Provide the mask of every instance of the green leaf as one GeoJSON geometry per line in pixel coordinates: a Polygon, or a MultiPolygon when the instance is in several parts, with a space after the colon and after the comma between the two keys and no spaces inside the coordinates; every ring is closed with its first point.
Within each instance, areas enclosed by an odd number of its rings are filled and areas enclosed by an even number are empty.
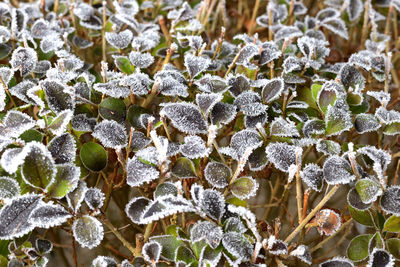
{"type": "Polygon", "coordinates": [[[338,135],[342,133],[342,132],[350,129],[353,125],[349,112],[348,112],[337,107],[332,107],[327,110],[325,119],[326,129],[326,134],[327,136],[338,135]]]}
{"type": "Polygon", "coordinates": [[[348,104],[351,105],[356,106],[361,104],[363,99],[362,98],[360,95],[351,93],[348,93],[347,95],[347,99],[346,99],[348,104]]]}
{"type": "Polygon", "coordinates": [[[99,172],[100,171],[106,167],[108,158],[105,149],[99,144],[93,142],[89,142],[84,144],[81,148],[80,153],[80,157],[83,164],[86,168],[90,170],[95,172],[99,172]]]}
{"type": "Polygon", "coordinates": [[[177,249],[176,256],[176,262],[181,261],[186,262],[184,263],[189,264],[195,261],[196,261],[196,259],[193,253],[190,249],[185,246],[181,246],[177,249]]]}
{"type": "Polygon", "coordinates": [[[180,240],[178,240],[175,236],[169,235],[164,235],[162,236],[158,236],[152,237],[151,236],[150,241],[155,241],[159,243],[162,247],[161,256],[165,257],[167,260],[174,261],[175,259],[175,253],[178,247],[183,246],[184,242],[180,240]]]}
{"type": "Polygon", "coordinates": [[[226,200],[226,204],[227,203],[231,204],[235,206],[239,206],[247,208],[247,201],[239,199],[240,198],[235,197],[231,197],[226,200]]]}
{"type": "Polygon", "coordinates": [[[54,181],[48,188],[48,196],[56,198],[62,198],[70,192],[76,185],[79,179],[80,173],[80,168],[70,164],[57,165],[57,172],[54,181]]]}
{"type": "Polygon", "coordinates": [[[328,90],[324,89],[319,91],[317,97],[318,97],[317,102],[319,107],[324,114],[325,114],[329,105],[333,106],[337,98],[336,93],[334,90],[328,90]]]}
{"type": "Polygon", "coordinates": [[[7,44],[0,44],[0,60],[5,58],[9,55],[12,50],[12,49],[11,45],[7,44]]]}
{"type": "Polygon", "coordinates": [[[400,217],[393,215],[387,219],[384,224],[383,230],[386,231],[394,233],[400,233],[400,217]]]}
{"type": "Polygon", "coordinates": [[[34,187],[41,188],[45,189],[53,180],[56,174],[55,164],[51,154],[43,144],[36,142],[32,142],[23,148],[27,150],[27,154],[24,162],[21,168],[21,173],[23,178],[25,182],[34,187]]]}
{"type": "Polygon", "coordinates": [[[354,220],[363,225],[368,226],[374,227],[375,225],[371,214],[370,211],[366,210],[358,210],[349,205],[348,207],[350,215],[354,220]]]}
{"type": "Polygon", "coordinates": [[[28,143],[29,142],[33,141],[42,142],[43,136],[43,134],[38,131],[34,129],[30,129],[21,134],[20,137],[23,140],[28,143]]]}
{"type": "Polygon", "coordinates": [[[367,234],[365,235],[359,235],[352,239],[347,250],[347,254],[349,259],[357,262],[363,260],[367,258],[369,254],[369,242],[373,236],[372,234],[367,234]]]}
{"type": "Polygon", "coordinates": [[[374,248],[379,248],[383,249],[384,247],[383,239],[380,233],[381,232],[376,232],[373,236],[371,240],[370,239],[369,247],[369,251],[372,252],[374,248]]]}
{"type": "Polygon", "coordinates": [[[127,120],[130,124],[133,127],[138,128],[142,128],[139,118],[141,114],[150,113],[145,109],[138,105],[131,105],[128,110],[127,116],[127,120]]]}
{"type": "Polygon", "coordinates": [[[312,98],[316,101],[317,101],[317,97],[319,92],[322,88],[322,85],[318,84],[313,84],[311,87],[311,92],[312,98]]]}
{"type": "Polygon", "coordinates": [[[177,160],[172,168],[171,172],[175,177],[182,178],[191,178],[196,177],[196,173],[194,164],[190,159],[183,157],[182,157],[177,160]]]}
{"type": "Polygon", "coordinates": [[[8,246],[11,241],[9,240],[0,240],[0,255],[5,256],[3,257],[7,257],[8,256],[10,252],[9,251],[8,246]]]}
{"type": "Polygon", "coordinates": [[[377,198],[378,195],[382,194],[382,191],[377,183],[372,180],[368,179],[362,179],[357,182],[355,187],[357,192],[359,195],[362,202],[368,204],[374,202],[377,198]]]}
{"type": "Polygon", "coordinates": [[[393,123],[386,125],[383,130],[383,133],[387,135],[396,135],[400,133],[400,122],[393,122],[393,123]]]}
{"type": "Polygon", "coordinates": [[[124,101],[118,98],[109,97],[107,98],[106,98],[100,103],[99,108],[99,112],[101,117],[108,120],[114,120],[118,122],[122,122],[125,121],[127,111],[126,108],[124,101]]]}
{"type": "Polygon", "coordinates": [[[400,239],[398,238],[391,238],[387,240],[386,241],[386,245],[389,252],[398,260],[400,260],[400,239]]]}
{"type": "Polygon", "coordinates": [[[115,64],[119,70],[129,75],[133,73],[135,67],[131,64],[128,58],[129,57],[123,56],[117,56],[115,59],[115,64]]]}
{"type": "Polygon", "coordinates": [[[255,179],[254,179],[250,177],[243,177],[236,179],[231,185],[231,191],[233,195],[240,199],[246,199],[251,197],[255,195],[258,188],[258,184],[255,179]]]}

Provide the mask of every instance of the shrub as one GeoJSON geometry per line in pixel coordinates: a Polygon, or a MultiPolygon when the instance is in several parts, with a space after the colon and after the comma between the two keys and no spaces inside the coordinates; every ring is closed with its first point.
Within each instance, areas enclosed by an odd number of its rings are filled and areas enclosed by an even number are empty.
{"type": "Polygon", "coordinates": [[[0,167],[0,266],[122,266],[308,266],[393,266],[400,257],[400,188],[398,180],[400,119],[399,100],[399,1],[326,0],[322,2],[288,0],[263,2],[259,0],[150,1],[122,0],[115,1],[41,0],[22,2],[13,0],[0,3],[0,167]]]}

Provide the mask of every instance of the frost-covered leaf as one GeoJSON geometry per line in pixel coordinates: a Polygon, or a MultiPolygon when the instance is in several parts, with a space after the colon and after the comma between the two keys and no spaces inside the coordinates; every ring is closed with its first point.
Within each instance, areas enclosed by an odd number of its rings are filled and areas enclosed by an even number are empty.
{"type": "Polygon", "coordinates": [[[103,256],[97,256],[92,262],[91,267],[117,267],[118,265],[114,258],[103,256]]]}
{"type": "Polygon", "coordinates": [[[391,186],[386,189],[381,198],[380,203],[381,208],[387,213],[397,215],[395,216],[400,216],[400,186],[391,186]]]}
{"type": "Polygon", "coordinates": [[[133,187],[139,186],[143,184],[144,183],[149,182],[158,178],[160,173],[159,172],[154,166],[145,163],[141,161],[135,155],[133,158],[129,159],[126,167],[127,171],[127,184],[133,187]]]}
{"type": "Polygon", "coordinates": [[[236,197],[240,199],[247,199],[252,197],[256,195],[259,185],[257,181],[254,179],[250,177],[242,177],[238,178],[231,184],[230,189],[231,193],[236,197]]]}
{"type": "Polygon", "coordinates": [[[26,103],[35,104],[35,101],[29,97],[28,96],[28,90],[34,87],[35,85],[36,84],[29,80],[24,80],[10,88],[9,89],[10,94],[17,97],[26,103]]]}
{"type": "Polygon", "coordinates": [[[300,135],[296,127],[295,123],[287,119],[288,120],[286,120],[281,117],[277,117],[271,122],[270,127],[270,133],[272,136],[287,137],[299,137],[300,135]]]}
{"type": "Polygon", "coordinates": [[[338,18],[334,18],[330,19],[326,19],[321,22],[321,26],[325,27],[326,28],[339,36],[347,40],[349,36],[348,35],[347,29],[345,23],[342,19],[338,18]]]}
{"type": "Polygon", "coordinates": [[[292,56],[290,56],[286,58],[283,63],[284,73],[290,73],[296,71],[300,71],[304,68],[304,64],[298,57],[292,56]]]}
{"type": "Polygon", "coordinates": [[[129,53],[129,59],[131,63],[135,66],[139,68],[146,68],[150,66],[154,61],[154,57],[149,53],[142,53],[134,51],[133,51],[129,53]]]}
{"type": "Polygon", "coordinates": [[[323,174],[323,170],[317,165],[313,163],[308,163],[303,169],[300,173],[301,179],[310,187],[314,190],[318,192],[322,191],[324,175],[323,174]]]}
{"type": "Polygon", "coordinates": [[[367,265],[365,266],[370,267],[378,267],[380,266],[391,267],[395,266],[395,260],[392,255],[385,250],[384,249],[374,248],[371,254],[367,265]]]}
{"type": "Polygon", "coordinates": [[[23,164],[25,156],[25,153],[23,153],[23,149],[19,148],[11,148],[9,149],[8,149],[2,154],[0,162],[1,162],[1,167],[7,172],[11,174],[15,173],[18,169],[21,164],[23,164]]]}
{"type": "Polygon", "coordinates": [[[298,245],[291,253],[290,251],[290,255],[295,257],[299,259],[303,262],[309,265],[311,265],[312,261],[312,257],[307,246],[303,245],[298,245]]]}
{"type": "Polygon", "coordinates": [[[231,139],[229,149],[232,152],[226,153],[229,151],[225,151],[224,148],[221,148],[221,152],[225,153],[231,156],[236,160],[240,160],[248,149],[253,149],[253,150],[261,146],[262,144],[261,136],[255,131],[253,130],[244,129],[234,134],[231,139]]]}
{"type": "Polygon", "coordinates": [[[342,102],[342,100],[338,99],[335,104],[334,106],[328,106],[328,107],[325,119],[326,131],[326,135],[329,136],[338,135],[345,131],[349,130],[353,125],[350,112],[349,112],[347,104],[342,102]]]}
{"type": "Polygon", "coordinates": [[[282,78],[275,78],[271,80],[263,87],[262,92],[262,98],[263,102],[268,103],[269,103],[279,98],[284,89],[284,82],[282,78]]]}
{"type": "Polygon", "coordinates": [[[38,61],[38,57],[36,51],[33,49],[29,47],[26,48],[22,47],[17,47],[19,48],[15,49],[12,55],[10,62],[11,65],[14,70],[20,70],[21,76],[25,76],[29,74],[29,73],[33,71],[38,61]]]}
{"type": "Polygon", "coordinates": [[[160,116],[167,116],[171,121],[173,126],[179,130],[186,133],[193,134],[207,133],[207,124],[202,115],[198,107],[193,104],[184,102],[178,103],[168,103],[164,106],[160,112],[160,116]]]}
{"type": "Polygon", "coordinates": [[[282,25],[282,27],[276,32],[274,36],[274,40],[276,41],[284,39],[293,39],[297,37],[299,37],[303,35],[302,33],[297,27],[293,26],[286,26],[282,25]]]}
{"type": "Polygon", "coordinates": [[[324,163],[323,170],[324,178],[329,185],[342,184],[347,184],[352,181],[356,178],[354,174],[353,173],[350,163],[345,159],[336,155],[333,155],[328,158],[324,163]]]}
{"type": "Polygon", "coordinates": [[[119,149],[126,146],[127,144],[128,137],[126,133],[126,130],[124,126],[114,121],[110,120],[104,120],[95,126],[92,136],[96,138],[102,143],[104,147],[110,148],[119,149]]]}
{"type": "Polygon", "coordinates": [[[220,226],[216,225],[215,223],[206,221],[196,223],[191,229],[190,232],[190,238],[192,243],[199,242],[197,241],[205,240],[210,247],[214,249],[218,246],[223,236],[223,232],[220,226]]]}
{"type": "Polygon", "coordinates": [[[187,70],[189,74],[191,79],[193,79],[199,74],[207,69],[211,62],[208,58],[194,56],[193,54],[187,53],[186,52],[184,59],[184,63],[187,70]]]}
{"type": "Polygon", "coordinates": [[[241,111],[246,115],[251,116],[255,116],[259,115],[264,112],[267,107],[267,106],[263,105],[260,101],[261,100],[259,94],[252,91],[245,91],[235,98],[234,103],[238,108],[241,111]]]}
{"type": "Polygon", "coordinates": [[[366,146],[359,148],[357,151],[358,154],[362,154],[367,156],[374,162],[373,167],[374,171],[378,174],[379,178],[383,176],[383,171],[386,170],[391,161],[391,155],[387,151],[383,149],[379,149],[373,146],[366,146]]]}
{"type": "Polygon", "coordinates": [[[24,132],[34,127],[36,123],[35,122],[30,116],[19,111],[13,110],[9,110],[11,111],[8,111],[5,117],[4,117],[2,125],[0,125],[0,132],[1,136],[6,137],[18,137],[24,132]]]}
{"type": "Polygon", "coordinates": [[[22,177],[25,182],[33,187],[45,189],[54,179],[56,172],[55,163],[49,150],[42,144],[35,141],[32,141],[25,146],[23,150],[25,154],[24,163],[22,164],[21,171],[22,177]]]}
{"type": "Polygon", "coordinates": [[[318,152],[320,152],[326,155],[328,155],[339,154],[341,151],[341,145],[336,142],[329,140],[318,140],[316,148],[318,152]]]}
{"type": "Polygon", "coordinates": [[[96,188],[88,188],[88,189],[85,193],[85,202],[88,206],[90,209],[95,210],[101,208],[105,199],[105,195],[104,194],[100,189],[96,188]]]}
{"type": "Polygon", "coordinates": [[[171,96],[179,96],[186,97],[189,95],[187,91],[188,88],[186,84],[178,82],[178,81],[171,76],[168,76],[160,80],[160,85],[158,90],[160,91],[162,95],[171,96]]]}
{"type": "Polygon", "coordinates": [[[56,166],[57,172],[53,183],[48,186],[47,190],[47,194],[52,197],[57,198],[62,198],[77,187],[80,175],[80,168],[72,164],[59,164],[56,166]]]}
{"type": "Polygon", "coordinates": [[[261,127],[263,127],[267,121],[268,117],[268,116],[267,112],[264,112],[259,115],[255,116],[245,116],[244,121],[245,127],[249,129],[255,129],[261,127]]]}
{"type": "Polygon", "coordinates": [[[365,79],[361,72],[354,67],[349,64],[345,64],[341,69],[338,77],[339,79],[346,89],[351,88],[356,91],[358,91],[364,89],[366,80],[365,79]]]}
{"type": "Polygon", "coordinates": [[[225,200],[222,194],[218,191],[211,189],[207,189],[203,191],[202,192],[200,196],[199,203],[199,204],[201,208],[206,214],[208,216],[215,220],[220,220],[220,219],[223,215],[225,211],[225,200]]]}
{"type": "Polygon", "coordinates": [[[11,177],[2,176],[4,177],[0,177],[0,199],[4,200],[5,199],[11,199],[20,195],[20,187],[16,179],[10,178],[11,177]]]}
{"type": "Polygon", "coordinates": [[[208,183],[214,187],[219,188],[224,188],[228,185],[228,181],[229,181],[232,175],[232,170],[225,164],[217,162],[209,162],[204,170],[204,176],[208,183]]]}
{"type": "Polygon", "coordinates": [[[161,254],[162,247],[158,242],[152,241],[148,241],[150,242],[145,243],[142,249],[142,253],[145,260],[153,264],[157,263],[159,259],[161,254]]]}
{"type": "Polygon", "coordinates": [[[65,85],[55,80],[47,79],[40,82],[40,87],[44,90],[48,104],[51,110],[53,110],[56,114],[64,110],[74,110],[75,104],[74,100],[74,96],[70,90],[65,85]]]}
{"type": "Polygon", "coordinates": [[[117,80],[112,80],[105,83],[97,83],[93,85],[93,89],[109,96],[117,98],[124,98],[129,96],[130,94],[130,88],[126,86],[121,85],[117,80]]]}
{"type": "Polygon", "coordinates": [[[23,236],[32,230],[33,230],[34,226],[28,220],[30,215],[35,208],[39,205],[41,200],[41,195],[27,194],[22,196],[15,198],[9,203],[3,206],[0,212],[0,239],[4,240],[23,236]]]}
{"type": "Polygon", "coordinates": [[[327,110],[329,105],[333,106],[337,98],[338,92],[335,87],[331,86],[330,85],[329,83],[325,83],[322,87],[318,92],[316,100],[317,103],[319,108],[321,109],[325,114],[327,110]]]}
{"type": "Polygon", "coordinates": [[[218,102],[220,103],[215,104],[211,112],[211,123],[215,125],[219,123],[222,124],[227,124],[231,122],[236,116],[237,113],[236,108],[234,105],[222,102],[218,102]]]}
{"type": "Polygon", "coordinates": [[[318,211],[315,216],[315,220],[317,224],[317,228],[318,232],[322,235],[331,235],[333,234],[340,228],[341,224],[341,219],[339,214],[334,211],[330,209],[323,209],[319,211],[318,211]]]}
{"type": "Polygon", "coordinates": [[[295,165],[296,165],[296,146],[290,145],[286,143],[270,143],[266,148],[266,153],[269,161],[274,164],[275,167],[280,170],[285,172],[289,172],[290,166],[295,165]]]}
{"type": "Polygon", "coordinates": [[[59,204],[46,203],[40,205],[33,210],[29,218],[29,222],[36,227],[48,229],[48,228],[61,225],[73,216],[69,213],[59,204]]]}
{"type": "Polygon", "coordinates": [[[86,247],[90,249],[98,246],[101,242],[103,238],[104,234],[102,225],[97,219],[89,215],[85,215],[75,220],[72,227],[72,231],[75,239],[82,247],[86,247]]]}
{"type": "Polygon", "coordinates": [[[43,254],[47,254],[51,252],[53,248],[53,245],[51,241],[45,239],[41,239],[37,238],[35,242],[35,246],[39,253],[43,254]]]}
{"type": "Polygon", "coordinates": [[[84,199],[86,191],[88,189],[86,184],[83,180],[79,180],[77,185],[75,189],[72,192],[68,193],[67,198],[68,206],[73,210],[76,212],[78,211],[84,199]]]}
{"type": "Polygon", "coordinates": [[[248,91],[251,89],[250,86],[249,81],[247,77],[242,75],[239,75],[235,76],[228,76],[228,85],[229,85],[228,89],[231,94],[235,97],[236,97],[242,93],[243,92],[248,91]]]}
{"type": "MultiPolygon", "coordinates": [[[[347,201],[351,208],[355,209],[357,211],[363,211],[367,209],[371,206],[370,204],[366,204],[363,202],[362,201],[356,189],[354,188],[353,188],[349,190],[347,197],[347,201]]],[[[357,218],[356,221],[358,221],[357,218]]]]}
{"type": "Polygon", "coordinates": [[[380,127],[381,126],[377,118],[372,114],[363,113],[357,115],[354,122],[354,126],[358,133],[362,134],[363,133],[377,131],[380,127]]]}
{"type": "Polygon", "coordinates": [[[267,164],[268,163],[268,159],[265,151],[265,147],[263,146],[254,150],[250,155],[248,159],[248,161],[249,167],[251,171],[259,171],[263,169],[267,164]]]}
{"type": "Polygon", "coordinates": [[[147,198],[143,197],[137,197],[139,198],[134,198],[129,201],[125,208],[125,211],[127,215],[134,223],[141,224],[141,218],[144,212],[147,207],[151,202],[151,200],[147,198]]]}
{"type": "Polygon", "coordinates": [[[11,33],[9,29],[8,28],[4,26],[0,26],[0,44],[4,44],[8,42],[9,41],[11,37],[11,33]]]}
{"type": "Polygon", "coordinates": [[[158,185],[156,189],[153,194],[154,198],[160,197],[168,195],[178,196],[178,189],[176,185],[170,182],[165,182],[163,183],[158,185]]]}
{"type": "Polygon", "coordinates": [[[348,14],[349,18],[350,21],[354,21],[358,19],[361,15],[363,10],[364,5],[362,1],[360,0],[349,0],[349,1],[346,7],[346,10],[348,14]]]}
{"type": "Polygon", "coordinates": [[[132,32],[128,29],[125,30],[118,33],[112,32],[106,32],[105,37],[108,43],[115,47],[116,48],[123,49],[127,47],[130,43],[133,37],[133,36],[132,32]]]}
{"type": "Polygon", "coordinates": [[[241,65],[248,66],[251,59],[255,56],[259,54],[259,47],[252,43],[248,43],[240,49],[239,54],[235,63],[237,64],[235,65],[241,65]]]}
{"type": "Polygon", "coordinates": [[[211,151],[211,149],[206,147],[206,143],[205,142],[201,137],[194,135],[189,135],[191,136],[186,136],[184,139],[184,144],[182,145],[180,150],[182,154],[186,157],[190,159],[198,158],[202,158],[208,156],[211,151]]]}
{"type": "Polygon", "coordinates": [[[355,187],[359,196],[363,203],[368,204],[374,202],[377,198],[378,196],[382,194],[382,190],[379,185],[374,181],[370,179],[366,178],[364,179],[358,180],[355,187]]]}
{"type": "Polygon", "coordinates": [[[71,121],[71,126],[74,130],[78,131],[89,132],[93,131],[94,128],[97,122],[95,118],[90,118],[85,114],[78,114],[74,116],[71,121]]]}
{"type": "Polygon", "coordinates": [[[224,223],[224,231],[227,232],[234,232],[243,233],[247,231],[247,229],[241,220],[237,217],[229,217],[224,223]]]}
{"type": "Polygon", "coordinates": [[[302,130],[305,137],[309,138],[315,135],[320,135],[325,133],[325,125],[324,121],[316,119],[312,119],[305,122],[302,130]]]}
{"type": "Polygon", "coordinates": [[[227,232],[229,233],[225,233],[222,239],[222,243],[224,248],[229,253],[236,258],[238,258],[243,261],[248,261],[252,258],[253,252],[253,248],[251,244],[247,238],[241,234],[236,232],[227,232]]]}
{"type": "Polygon", "coordinates": [[[73,116],[73,111],[71,110],[63,110],[55,117],[48,127],[48,128],[53,134],[57,136],[63,134],[65,131],[68,124],[72,118],[73,116]]]}
{"type": "Polygon", "coordinates": [[[218,76],[212,76],[209,74],[205,74],[205,75],[195,81],[194,84],[202,91],[208,93],[222,93],[227,89],[227,85],[226,80],[218,76]]]}
{"type": "Polygon", "coordinates": [[[65,133],[63,134],[58,136],[52,139],[48,145],[48,148],[56,164],[59,164],[73,162],[75,158],[76,148],[76,146],[74,138],[70,133],[65,133]]]}
{"type": "Polygon", "coordinates": [[[215,93],[209,93],[211,94],[205,93],[199,93],[201,94],[196,94],[196,102],[205,115],[206,116],[208,116],[208,114],[213,108],[217,103],[221,101],[223,97],[221,94],[215,93]]]}
{"type": "Polygon", "coordinates": [[[271,62],[271,61],[276,59],[280,57],[282,53],[281,52],[276,44],[272,42],[265,42],[262,44],[262,48],[259,60],[259,65],[261,65],[261,66],[271,62]]]}
{"type": "Polygon", "coordinates": [[[268,252],[274,255],[284,255],[288,253],[288,251],[287,244],[281,240],[277,239],[276,238],[276,237],[272,235],[268,238],[268,242],[267,246],[268,252]]]}

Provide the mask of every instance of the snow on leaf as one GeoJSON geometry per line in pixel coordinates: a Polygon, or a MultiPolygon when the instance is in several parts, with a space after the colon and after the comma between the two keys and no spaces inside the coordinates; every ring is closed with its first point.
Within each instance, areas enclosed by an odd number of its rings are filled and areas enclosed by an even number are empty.
{"type": "Polygon", "coordinates": [[[11,177],[2,176],[4,177],[0,177],[0,199],[4,200],[5,199],[11,199],[20,195],[20,187],[16,179],[10,178],[11,177]]]}
{"type": "Polygon", "coordinates": [[[0,126],[0,135],[4,136],[5,137],[14,137],[14,138],[19,136],[24,132],[34,127],[36,123],[35,122],[30,116],[19,111],[13,110],[9,110],[3,120],[3,124],[1,125],[0,126]]]}
{"type": "Polygon", "coordinates": [[[271,235],[268,239],[267,248],[269,253],[273,254],[274,255],[286,255],[288,252],[287,244],[281,240],[277,239],[276,238],[274,235],[271,235]]]}
{"type": "Polygon", "coordinates": [[[225,188],[228,184],[228,180],[231,178],[232,174],[232,170],[225,164],[217,162],[209,162],[204,170],[204,176],[208,183],[214,187],[219,188],[225,188]]]}
{"type": "Polygon", "coordinates": [[[269,161],[274,164],[275,167],[280,170],[284,172],[289,172],[289,169],[291,165],[296,165],[296,146],[290,145],[286,143],[270,143],[266,148],[266,153],[269,161]]]}
{"type": "Polygon", "coordinates": [[[146,243],[145,243],[142,249],[142,253],[145,260],[153,264],[157,263],[159,260],[161,253],[162,247],[158,242],[154,241],[150,241],[146,243]]]}
{"type": "Polygon", "coordinates": [[[24,157],[24,163],[22,164],[21,171],[22,177],[25,182],[33,187],[45,189],[48,185],[52,183],[56,174],[55,162],[51,154],[47,148],[41,143],[34,141],[27,144],[23,149],[24,157]]]}
{"type": "Polygon", "coordinates": [[[97,256],[92,262],[91,266],[94,267],[117,267],[118,265],[114,258],[103,256],[97,256]]]}
{"type": "Polygon", "coordinates": [[[274,78],[267,83],[262,90],[262,94],[261,92],[263,102],[268,103],[269,103],[279,98],[284,89],[284,82],[282,78],[274,78]]]}
{"type": "Polygon", "coordinates": [[[295,257],[299,259],[303,262],[309,265],[313,264],[312,263],[312,257],[307,246],[303,245],[299,245],[294,250],[290,252],[290,255],[295,257]]]}
{"type": "Polygon", "coordinates": [[[180,150],[182,154],[186,157],[191,159],[198,158],[202,158],[208,156],[211,151],[211,149],[206,147],[206,143],[205,142],[201,137],[194,135],[189,135],[191,136],[186,136],[184,139],[184,144],[182,145],[180,150]]]}
{"type": "Polygon", "coordinates": [[[352,169],[350,163],[342,157],[335,155],[333,155],[328,158],[324,163],[323,170],[324,178],[329,185],[343,184],[347,184],[354,180],[356,178],[352,171],[352,169]]]}
{"type": "Polygon", "coordinates": [[[139,68],[146,68],[150,66],[154,61],[154,57],[149,53],[142,53],[134,51],[133,51],[129,53],[129,59],[131,63],[135,66],[139,68]]]}
{"type": "Polygon", "coordinates": [[[338,77],[339,79],[346,89],[351,88],[355,91],[358,91],[364,89],[366,80],[365,79],[361,72],[357,70],[354,66],[352,66],[349,64],[345,64],[341,69],[338,77]]]}
{"type": "Polygon", "coordinates": [[[151,202],[151,200],[147,198],[143,197],[137,197],[139,198],[134,198],[129,201],[125,208],[125,211],[127,215],[134,223],[141,224],[141,218],[144,212],[151,202]]]}
{"type": "Polygon", "coordinates": [[[78,184],[74,190],[67,194],[67,201],[70,208],[76,212],[78,211],[84,199],[86,191],[88,189],[86,184],[83,180],[79,180],[78,184]]]}
{"type": "Polygon", "coordinates": [[[218,102],[220,103],[215,104],[211,112],[211,123],[215,125],[219,123],[222,124],[229,124],[235,118],[237,113],[236,108],[234,105],[222,102],[218,102]]]}
{"type": "Polygon", "coordinates": [[[160,173],[159,172],[156,168],[150,165],[146,164],[141,161],[135,156],[133,158],[129,159],[126,167],[127,171],[127,184],[133,187],[139,186],[143,184],[144,183],[149,182],[158,178],[160,173]]]}
{"type": "Polygon", "coordinates": [[[68,123],[69,123],[73,116],[73,111],[68,109],[60,112],[53,120],[48,127],[48,128],[53,134],[57,136],[62,135],[65,131],[67,127],[68,123]]]}
{"type": "MultiPolygon", "coordinates": [[[[98,83],[94,84],[93,89],[109,96],[117,98],[125,98],[129,96],[130,94],[130,88],[126,86],[121,85],[118,80],[112,80],[105,83],[98,83]]],[[[134,88],[138,88],[135,85],[134,88]]],[[[125,85],[126,83],[121,82],[125,85]]]]}
{"type": "Polygon", "coordinates": [[[201,208],[205,213],[206,215],[215,220],[221,220],[219,219],[223,216],[225,209],[225,200],[222,194],[218,191],[211,189],[205,189],[200,195],[199,204],[201,208]]]}
{"type": "Polygon", "coordinates": [[[103,228],[102,224],[97,219],[89,215],[85,215],[75,220],[72,227],[72,231],[75,239],[82,247],[86,247],[90,249],[96,247],[100,244],[102,240],[104,235],[103,228]]]}
{"type": "Polygon", "coordinates": [[[349,1],[346,7],[346,10],[349,16],[349,20],[351,21],[355,21],[356,20],[361,16],[363,9],[364,5],[362,1],[360,0],[349,0],[349,1]]]}
{"type": "Polygon", "coordinates": [[[372,114],[363,113],[361,114],[357,114],[357,115],[354,122],[354,126],[358,133],[362,134],[363,133],[377,131],[380,127],[381,126],[377,118],[372,114]]]}
{"type": "Polygon", "coordinates": [[[71,91],[69,91],[67,87],[61,83],[55,80],[50,79],[46,79],[39,83],[40,87],[44,90],[48,104],[51,110],[53,110],[56,114],[64,110],[74,110],[75,105],[74,96],[71,91]]]}
{"type": "Polygon", "coordinates": [[[204,240],[209,244],[212,249],[216,249],[216,248],[219,244],[223,236],[223,232],[220,226],[219,226],[212,222],[206,221],[196,223],[191,229],[190,232],[190,238],[192,243],[198,242],[199,241],[204,240]]]}
{"type": "Polygon", "coordinates": [[[109,148],[120,149],[126,146],[128,137],[127,136],[126,131],[124,126],[112,120],[104,120],[97,124],[94,129],[92,136],[96,138],[101,142],[103,146],[109,148]]]}
{"type": "Polygon", "coordinates": [[[211,62],[208,58],[193,56],[195,55],[188,53],[186,53],[184,59],[184,64],[188,72],[191,79],[193,79],[199,74],[207,69],[211,62]]]}
{"type": "Polygon", "coordinates": [[[272,136],[287,137],[299,137],[300,135],[296,127],[295,123],[287,119],[288,120],[286,120],[281,117],[277,117],[271,122],[270,127],[270,133],[272,136]]]}
{"type": "Polygon", "coordinates": [[[29,74],[29,73],[33,71],[38,61],[38,59],[37,54],[35,50],[29,47],[26,48],[22,47],[17,47],[19,48],[15,49],[12,55],[10,62],[11,65],[14,70],[20,70],[21,74],[21,76],[25,76],[29,74]]]}
{"type": "Polygon", "coordinates": [[[196,134],[207,133],[207,124],[202,115],[201,112],[197,106],[193,104],[184,102],[178,103],[168,103],[164,106],[160,112],[160,116],[167,116],[171,121],[173,126],[179,130],[186,133],[192,134],[196,134]]]}
{"type": "Polygon", "coordinates": [[[94,128],[96,124],[96,118],[88,118],[86,114],[77,114],[72,118],[71,123],[72,128],[77,131],[89,132],[93,131],[94,128]]]}
{"type": "Polygon", "coordinates": [[[211,94],[205,93],[198,93],[200,94],[196,94],[196,102],[205,115],[206,116],[208,116],[209,113],[216,104],[221,101],[223,97],[222,94],[216,93],[209,93],[211,94]]]}
{"type": "Polygon", "coordinates": [[[300,173],[300,176],[303,181],[304,182],[315,191],[319,192],[322,190],[323,184],[323,178],[324,178],[323,174],[323,170],[317,165],[313,163],[308,163],[303,169],[300,173]]]}
{"type": "Polygon", "coordinates": [[[395,216],[400,216],[400,186],[389,186],[385,191],[382,196],[380,200],[380,205],[383,210],[387,213],[397,215],[395,216]]]}
{"type": "Polygon", "coordinates": [[[347,40],[349,38],[347,30],[345,23],[342,19],[338,18],[332,18],[334,19],[329,19],[323,20],[320,25],[326,28],[334,33],[347,40]]]}
{"type": "Polygon", "coordinates": [[[105,195],[104,194],[100,189],[96,188],[88,188],[88,189],[85,193],[85,202],[89,207],[90,209],[95,210],[101,208],[105,199],[105,195]]]}
{"type": "Polygon", "coordinates": [[[70,133],[67,133],[60,135],[52,139],[48,145],[48,148],[56,164],[66,163],[73,162],[75,158],[76,150],[76,146],[75,141],[73,137],[70,133]]]}
{"type": "Polygon", "coordinates": [[[10,203],[4,205],[0,211],[0,239],[5,240],[20,237],[33,230],[34,226],[28,221],[29,217],[32,212],[40,203],[41,199],[41,195],[29,194],[25,194],[25,195],[12,199],[10,203]]]}
{"type": "Polygon", "coordinates": [[[127,47],[130,43],[133,37],[133,33],[128,29],[125,30],[118,33],[112,32],[106,32],[105,37],[108,43],[115,47],[116,48],[123,49],[127,47]]]}
{"type": "Polygon", "coordinates": [[[247,238],[243,235],[239,233],[235,232],[227,232],[229,233],[225,233],[222,239],[222,243],[224,248],[233,256],[240,259],[242,261],[248,261],[252,258],[253,252],[253,248],[251,244],[247,238]]]}
{"type": "Polygon", "coordinates": [[[378,248],[374,248],[371,254],[370,255],[368,263],[366,266],[367,267],[378,267],[380,266],[391,267],[395,266],[395,260],[392,255],[385,250],[383,249],[378,248]]]}
{"type": "Polygon", "coordinates": [[[61,225],[73,216],[69,213],[59,204],[46,203],[40,205],[33,210],[29,218],[29,222],[36,227],[48,229],[48,228],[61,225]]]}

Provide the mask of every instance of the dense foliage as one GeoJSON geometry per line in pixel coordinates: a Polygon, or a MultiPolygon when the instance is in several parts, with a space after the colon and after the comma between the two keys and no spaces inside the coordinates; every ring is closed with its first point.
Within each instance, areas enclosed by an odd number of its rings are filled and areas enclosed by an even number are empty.
{"type": "Polygon", "coordinates": [[[375,267],[400,265],[400,187],[398,179],[400,151],[398,141],[400,130],[400,73],[399,0],[252,1],[240,0],[146,0],[85,1],[77,0],[3,0],[0,5],[0,266],[93,266],[97,267],[162,266],[361,266],[375,267]]]}

